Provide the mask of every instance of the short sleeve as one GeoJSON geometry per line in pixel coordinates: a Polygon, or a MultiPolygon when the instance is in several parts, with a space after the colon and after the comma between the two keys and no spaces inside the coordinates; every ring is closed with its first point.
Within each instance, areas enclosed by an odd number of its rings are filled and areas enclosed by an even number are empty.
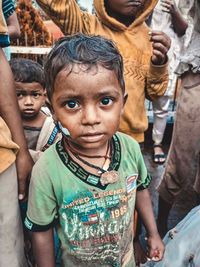
{"type": "Polygon", "coordinates": [[[53,188],[53,185],[50,178],[49,178],[47,173],[42,170],[49,167],[44,165],[41,171],[41,164],[37,164],[39,160],[33,168],[33,170],[29,190],[28,209],[27,216],[25,220],[25,225],[29,230],[38,232],[39,231],[45,231],[52,227],[56,224],[57,218],[56,199],[53,188]]]}

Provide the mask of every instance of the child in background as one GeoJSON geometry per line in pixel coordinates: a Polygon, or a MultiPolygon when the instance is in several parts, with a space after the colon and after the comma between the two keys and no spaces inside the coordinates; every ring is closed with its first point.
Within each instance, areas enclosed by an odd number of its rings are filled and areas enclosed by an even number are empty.
{"type": "Polygon", "coordinates": [[[35,163],[41,155],[49,146],[55,142],[60,138],[60,134],[58,134],[58,129],[54,123],[52,117],[45,114],[42,110],[42,106],[44,105],[46,96],[45,87],[44,72],[42,67],[38,63],[31,60],[20,58],[10,60],[10,64],[14,77],[17,95],[18,102],[21,114],[24,129],[29,151],[35,163]]]}
{"type": "MultiPolygon", "coordinates": [[[[21,114],[22,122],[27,143],[29,151],[34,162],[36,162],[45,150],[52,144],[62,137],[58,131],[58,129],[54,123],[52,116],[48,115],[48,117],[42,110],[46,97],[45,85],[44,72],[43,68],[38,63],[31,60],[21,58],[11,59],[10,63],[11,69],[13,73],[19,107],[21,114]]],[[[32,251],[31,238],[26,228],[24,228],[25,244],[26,256],[30,266],[34,266],[34,259],[32,251]]],[[[27,202],[20,203],[22,220],[24,220],[26,215],[27,207],[27,202]]],[[[57,246],[56,251],[57,253],[57,246]]],[[[55,236],[56,239],[56,233],[55,236]]]]}
{"type": "Polygon", "coordinates": [[[55,225],[61,244],[61,266],[67,267],[80,266],[122,266],[131,267],[135,266],[133,247],[133,229],[135,204],[147,230],[148,244],[147,254],[149,258],[158,261],[162,259],[164,251],[164,246],[157,230],[150,197],[147,188],[150,182],[138,143],[128,135],[117,132],[127,95],[125,89],[123,74],[123,63],[122,58],[118,50],[111,41],[99,36],[87,36],[80,34],[61,38],[46,58],[45,65],[45,76],[47,88],[47,94],[52,107],[54,120],[62,127],[63,139],[49,148],[37,162],[34,167],[30,184],[27,216],[25,222],[26,227],[32,231],[35,256],[38,267],[55,267],[53,233],[53,229],[55,225]],[[69,135],[66,135],[65,129],[69,130],[69,135]]]}

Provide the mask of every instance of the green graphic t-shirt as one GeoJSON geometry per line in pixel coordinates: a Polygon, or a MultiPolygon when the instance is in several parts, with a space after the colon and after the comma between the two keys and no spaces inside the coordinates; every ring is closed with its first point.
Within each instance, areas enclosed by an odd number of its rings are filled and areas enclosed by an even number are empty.
{"type": "Polygon", "coordinates": [[[62,140],[50,147],[37,162],[33,169],[30,187],[27,217],[25,221],[26,227],[33,231],[45,231],[55,225],[61,243],[62,257],[62,266],[66,267],[85,266],[89,267],[102,266],[122,266],[131,267],[135,266],[133,251],[133,225],[136,191],[137,188],[143,189],[147,187],[150,181],[138,143],[130,137],[121,133],[117,133],[113,138],[114,150],[113,167],[119,174],[119,180],[115,183],[102,186],[98,176],[89,173],[73,160],[68,154],[63,145],[62,140]]]}

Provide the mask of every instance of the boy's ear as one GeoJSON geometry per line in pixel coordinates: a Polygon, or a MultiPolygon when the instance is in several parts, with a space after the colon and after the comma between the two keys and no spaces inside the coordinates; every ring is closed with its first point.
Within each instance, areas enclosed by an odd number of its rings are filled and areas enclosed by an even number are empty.
{"type": "Polygon", "coordinates": [[[125,93],[123,97],[123,104],[121,114],[122,115],[124,111],[124,107],[126,103],[128,97],[128,93],[125,93]]]}

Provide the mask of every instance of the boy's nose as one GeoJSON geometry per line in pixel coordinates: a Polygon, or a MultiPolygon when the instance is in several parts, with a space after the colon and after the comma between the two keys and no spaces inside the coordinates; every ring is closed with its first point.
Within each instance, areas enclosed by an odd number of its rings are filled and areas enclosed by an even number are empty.
{"type": "Polygon", "coordinates": [[[32,99],[32,97],[30,96],[26,96],[25,99],[24,104],[27,105],[32,105],[33,104],[32,99]]]}
{"type": "Polygon", "coordinates": [[[99,113],[96,107],[95,107],[91,105],[92,106],[88,106],[82,110],[82,124],[89,125],[99,124],[100,122],[100,118],[99,113]]]}

